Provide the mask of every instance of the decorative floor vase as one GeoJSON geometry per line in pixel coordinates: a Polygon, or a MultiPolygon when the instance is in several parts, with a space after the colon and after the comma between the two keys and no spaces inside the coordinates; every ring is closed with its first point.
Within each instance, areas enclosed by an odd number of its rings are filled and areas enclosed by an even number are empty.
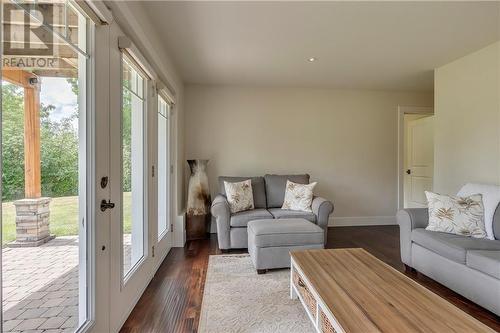
{"type": "Polygon", "coordinates": [[[188,240],[199,239],[206,238],[209,231],[211,219],[210,209],[211,201],[206,168],[209,160],[201,160],[197,159],[187,161],[189,165],[191,173],[188,185],[188,194],[186,218],[186,236],[188,240]]]}

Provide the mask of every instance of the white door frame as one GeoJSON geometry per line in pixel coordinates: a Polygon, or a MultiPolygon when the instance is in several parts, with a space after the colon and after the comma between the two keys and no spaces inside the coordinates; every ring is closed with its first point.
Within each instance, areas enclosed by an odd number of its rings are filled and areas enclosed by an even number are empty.
{"type": "Polygon", "coordinates": [[[405,170],[404,155],[404,114],[411,114],[434,115],[434,108],[431,106],[424,107],[418,106],[406,106],[398,105],[398,142],[397,165],[397,194],[397,210],[404,209],[404,174],[405,170]]]}
{"type": "Polygon", "coordinates": [[[109,268],[110,264],[110,224],[111,218],[109,210],[103,213],[99,208],[101,201],[109,199],[110,195],[109,177],[110,173],[109,164],[109,128],[110,124],[109,113],[110,100],[109,91],[110,84],[109,69],[109,25],[99,25],[95,27],[94,42],[94,63],[93,67],[94,77],[92,84],[94,95],[93,103],[95,108],[94,117],[93,142],[95,163],[94,168],[91,172],[94,183],[92,198],[92,207],[95,219],[95,231],[92,246],[95,261],[93,279],[93,283],[95,287],[93,301],[94,306],[91,315],[94,321],[91,332],[109,332],[109,310],[110,304],[109,300],[110,276],[109,268]],[[104,188],[100,185],[102,177],[108,177],[108,184],[104,188]]]}
{"type": "MultiPolygon", "coordinates": [[[[157,222],[154,235],[156,241],[155,252],[159,254],[168,253],[173,245],[173,219],[172,208],[173,204],[172,195],[172,174],[173,168],[172,163],[173,159],[172,152],[172,117],[174,104],[168,96],[162,91],[158,89],[156,96],[156,110],[158,110],[158,99],[162,98],[169,106],[167,117],[167,122],[168,132],[166,137],[168,146],[167,164],[166,166],[168,190],[167,194],[168,200],[167,232],[163,234],[161,238],[158,237],[157,222]]],[[[158,126],[153,126],[150,130],[152,135],[151,144],[153,150],[154,162],[159,175],[158,160],[158,126]]],[[[151,209],[155,212],[156,216],[155,220],[158,221],[158,208],[160,204],[158,196],[158,177],[155,177],[153,187],[154,197],[151,201],[157,205],[151,209]]],[[[153,118],[153,124],[158,124],[158,113],[157,111],[153,118]]]]}

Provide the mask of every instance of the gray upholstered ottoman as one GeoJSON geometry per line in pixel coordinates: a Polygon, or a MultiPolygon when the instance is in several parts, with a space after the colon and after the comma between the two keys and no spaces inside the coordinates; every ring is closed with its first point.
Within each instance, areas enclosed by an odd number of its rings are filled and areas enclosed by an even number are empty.
{"type": "Polygon", "coordinates": [[[248,222],[248,250],[258,274],[265,273],[267,269],[290,267],[290,256],[289,252],[294,250],[317,249],[324,248],[324,233],[323,229],[308,220],[301,218],[286,218],[281,219],[268,219],[256,220],[248,222]]]}

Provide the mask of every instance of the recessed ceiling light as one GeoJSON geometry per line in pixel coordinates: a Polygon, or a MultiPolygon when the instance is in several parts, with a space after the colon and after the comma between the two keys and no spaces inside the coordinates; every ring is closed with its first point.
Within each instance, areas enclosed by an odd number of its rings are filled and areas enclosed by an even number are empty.
{"type": "Polygon", "coordinates": [[[307,59],[309,60],[307,61],[312,62],[314,62],[318,59],[314,57],[311,57],[307,59]]]}

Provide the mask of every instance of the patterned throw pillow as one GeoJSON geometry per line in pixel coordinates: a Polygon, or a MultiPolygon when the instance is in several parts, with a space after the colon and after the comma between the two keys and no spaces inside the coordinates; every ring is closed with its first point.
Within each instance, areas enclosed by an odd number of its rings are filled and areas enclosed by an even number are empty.
{"type": "Polygon", "coordinates": [[[300,184],[292,182],[288,180],[287,181],[284,200],[282,207],[284,209],[303,211],[312,212],[311,206],[313,198],[313,190],[317,183],[316,182],[309,184],[300,184]]]}
{"type": "Polygon", "coordinates": [[[466,197],[459,197],[443,195],[425,191],[428,203],[429,215],[429,223],[425,230],[436,231],[450,233],[477,238],[486,238],[484,218],[484,208],[481,194],[477,194],[466,197]]]}
{"type": "Polygon", "coordinates": [[[232,183],[224,181],[224,185],[227,198],[230,208],[231,213],[234,213],[247,210],[254,209],[253,193],[250,179],[240,182],[232,183]]]}

